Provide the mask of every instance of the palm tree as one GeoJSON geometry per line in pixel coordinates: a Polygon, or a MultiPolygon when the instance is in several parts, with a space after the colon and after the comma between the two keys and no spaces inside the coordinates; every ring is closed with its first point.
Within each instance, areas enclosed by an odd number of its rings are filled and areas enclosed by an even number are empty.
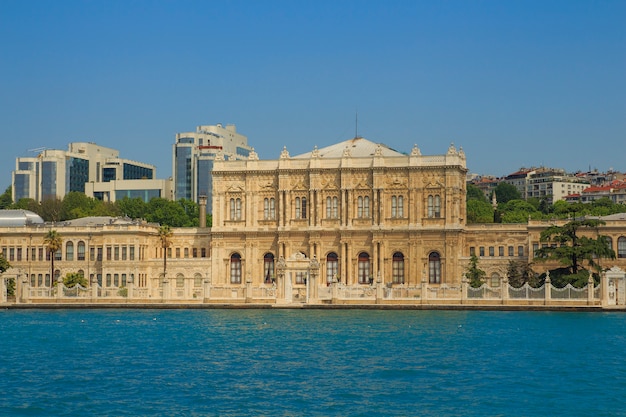
{"type": "Polygon", "coordinates": [[[62,248],[63,240],[59,234],[56,230],[50,230],[44,237],[43,243],[47,248],[47,252],[49,253],[51,262],[51,279],[50,283],[52,288],[54,284],[54,261],[55,253],[62,248]]]}
{"type": "Polygon", "coordinates": [[[165,279],[167,260],[167,250],[171,245],[171,240],[173,233],[168,225],[163,225],[159,227],[158,233],[158,237],[160,241],[163,252],[164,267],[163,268],[163,276],[165,279]]]}

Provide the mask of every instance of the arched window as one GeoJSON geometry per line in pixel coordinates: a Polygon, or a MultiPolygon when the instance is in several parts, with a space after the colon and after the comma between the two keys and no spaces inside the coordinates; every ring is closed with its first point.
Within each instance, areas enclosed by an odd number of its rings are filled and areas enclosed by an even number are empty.
{"type": "Polygon", "coordinates": [[[358,256],[358,279],[360,284],[371,284],[370,277],[370,259],[369,255],[365,252],[361,252],[358,256]]]}
{"type": "Polygon", "coordinates": [[[203,279],[202,280],[202,275],[199,273],[195,273],[194,276],[194,287],[202,287],[203,279]]]}
{"type": "Polygon", "coordinates": [[[491,276],[490,278],[491,278],[490,286],[493,287],[499,287],[501,281],[500,276],[499,274],[494,272],[491,276]]]}
{"type": "Polygon", "coordinates": [[[437,218],[441,217],[441,200],[439,195],[436,195],[434,198],[434,217],[437,218]]]}
{"type": "Polygon", "coordinates": [[[77,260],[80,261],[84,261],[85,259],[85,244],[83,241],[79,241],[77,245],[77,260]]]}
{"type": "Polygon", "coordinates": [[[397,213],[397,198],[396,196],[392,196],[391,203],[391,217],[394,218],[396,217],[397,213]]]}
{"type": "Polygon", "coordinates": [[[368,218],[370,217],[370,200],[369,196],[365,196],[363,202],[363,217],[368,218]]]}
{"type": "Polygon", "coordinates": [[[618,238],[618,243],[617,241],[618,246],[617,255],[618,258],[626,258],[626,237],[622,237],[624,236],[618,238]]]}
{"type": "Polygon", "coordinates": [[[404,213],[403,206],[404,208],[403,201],[403,196],[398,196],[398,203],[397,216],[398,218],[402,218],[404,217],[404,213]]]}
{"type": "Polygon", "coordinates": [[[611,237],[605,236],[604,237],[604,238],[607,244],[610,249],[613,249],[613,242],[611,237]]]}
{"type": "Polygon", "coordinates": [[[234,198],[231,198],[229,202],[230,216],[230,220],[235,220],[235,202],[234,198]]]}
{"type": "Polygon", "coordinates": [[[66,245],[66,260],[69,261],[73,261],[74,255],[74,246],[73,242],[69,241],[66,245]]]}
{"type": "Polygon", "coordinates": [[[398,284],[404,284],[404,255],[400,252],[394,252],[392,259],[392,275],[393,283],[398,284]]]}
{"type": "Polygon", "coordinates": [[[361,196],[359,196],[357,200],[357,216],[358,218],[362,218],[363,216],[363,197],[361,196]]]}
{"type": "Polygon", "coordinates": [[[84,277],[84,272],[81,268],[81,270],[78,270],[77,273],[79,275],[83,277],[84,277]]]}
{"type": "Polygon", "coordinates": [[[185,284],[185,282],[184,275],[179,273],[176,277],[176,288],[184,288],[185,284]]]}
{"type": "Polygon", "coordinates": [[[242,269],[241,260],[241,256],[237,253],[231,254],[230,263],[230,282],[233,284],[241,284],[242,269]]]}
{"type": "Polygon", "coordinates": [[[441,281],[441,264],[440,257],[439,253],[435,252],[431,252],[429,255],[429,283],[434,284],[439,284],[441,281]]]}
{"type": "Polygon", "coordinates": [[[275,260],[273,253],[266,253],[264,256],[264,282],[267,284],[271,284],[275,276],[275,270],[274,268],[275,264],[274,260],[275,260]]]}
{"type": "Polygon", "coordinates": [[[338,276],[338,257],[336,253],[332,252],[327,255],[326,260],[326,282],[331,283],[334,277],[338,276]]]}

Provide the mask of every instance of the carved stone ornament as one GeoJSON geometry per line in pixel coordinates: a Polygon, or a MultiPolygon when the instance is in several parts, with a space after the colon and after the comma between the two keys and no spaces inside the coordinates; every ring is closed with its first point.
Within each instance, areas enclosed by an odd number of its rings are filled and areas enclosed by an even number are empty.
{"type": "Polygon", "coordinates": [[[346,147],[343,151],[342,157],[351,157],[351,150],[347,145],[346,147]]]}
{"type": "Polygon", "coordinates": [[[379,144],[378,144],[375,150],[374,156],[382,156],[383,154],[382,150],[382,146],[379,144]]]}
{"type": "Polygon", "coordinates": [[[286,146],[284,146],[283,150],[282,150],[280,155],[280,159],[289,159],[290,157],[289,152],[287,150],[286,146]]]}
{"type": "Polygon", "coordinates": [[[420,156],[421,154],[421,152],[417,145],[418,144],[414,144],[414,145],[411,152],[411,156],[420,156]]]}
{"type": "Polygon", "coordinates": [[[448,149],[447,153],[448,155],[452,155],[457,153],[455,148],[454,143],[451,143],[448,149]]]}
{"type": "Polygon", "coordinates": [[[319,150],[318,150],[317,146],[314,146],[314,148],[311,154],[311,157],[314,158],[319,158],[320,156],[319,150]]]}
{"type": "Polygon", "coordinates": [[[255,151],[253,147],[249,155],[248,159],[251,160],[259,160],[258,154],[255,151]]]}

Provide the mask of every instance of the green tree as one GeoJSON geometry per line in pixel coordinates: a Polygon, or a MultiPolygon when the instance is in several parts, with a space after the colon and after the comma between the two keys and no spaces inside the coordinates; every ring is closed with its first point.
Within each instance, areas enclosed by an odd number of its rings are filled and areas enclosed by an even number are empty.
{"type": "Polygon", "coordinates": [[[508,183],[504,182],[500,182],[495,188],[494,192],[496,193],[496,197],[498,204],[502,203],[506,203],[512,200],[517,200],[522,198],[521,194],[516,187],[508,183]]]}
{"type": "Polygon", "coordinates": [[[0,194],[0,209],[5,209],[9,208],[12,204],[13,203],[12,198],[12,188],[10,185],[1,196],[0,194]]]}
{"type": "Polygon", "coordinates": [[[541,217],[541,213],[537,211],[532,204],[523,200],[511,200],[506,203],[498,205],[498,211],[502,223],[526,223],[529,217],[533,218],[536,217],[541,217]]]}
{"type": "Polygon", "coordinates": [[[478,288],[483,285],[484,280],[486,276],[486,272],[478,267],[479,258],[475,255],[471,255],[470,260],[465,273],[465,276],[469,281],[470,286],[474,288],[478,288]]]}
{"type": "Polygon", "coordinates": [[[79,285],[85,288],[89,287],[88,286],[88,282],[84,275],[77,273],[67,273],[63,280],[64,287],[71,288],[77,285],[79,285]]]}
{"type": "Polygon", "coordinates": [[[487,202],[474,199],[472,200],[468,200],[466,204],[467,208],[467,223],[493,223],[494,219],[494,211],[492,206],[487,202]]]}
{"type": "Polygon", "coordinates": [[[62,201],[61,208],[61,220],[68,220],[85,217],[92,216],[97,205],[97,200],[86,196],[84,193],[74,191],[66,194],[62,201]]]}
{"type": "Polygon", "coordinates": [[[145,219],[148,211],[148,205],[140,198],[134,198],[124,197],[123,199],[116,201],[116,205],[123,215],[127,216],[132,219],[145,219]]]}
{"type": "Polygon", "coordinates": [[[54,222],[58,222],[62,220],[62,201],[57,198],[52,198],[50,199],[44,199],[41,203],[41,209],[38,214],[46,221],[54,222]]]}
{"type": "Polygon", "coordinates": [[[50,273],[51,281],[51,287],[54,283],[54,263],[55,253],[62,248],[63,239],[56,230],[49,230],[44,237],[43,243],[46,248],[51,260],[51,275],[50,273]]]}
{"type": "MultiPolygon", "coordinates": [[[[10,268],[11,266],[4,256],[0,251],[0,275],[10,268]]],[[[15,294],[15,288],[16,284],[14,279],[8,279],[7,282],[7,295],[10,296],[14,296],[15,294]]]]}
{"type": "Polygon", "coordinates": [[[600,235],[595,239],[587,236],[578,236],[578,232],[581,228],[586,229],[597,229],[606,222],[595,219],[586,219],[584,220],[573,220],[561,226],[553,225],[541,232],[540,241],[550,244],[537,250],[535,256],[540,260],[557,260],[566,267],[571,275],[578,274],[581,262],[586,261],[589,266],[599,271],[599,267],[598,260],[604,258],[615,259],[615,252],[610,248],[608,239],[604,236],[600,235]]]}
{"type": "Polygon", "coordinates": [[[4,254],[0,252],[0,274],[4,273],[7,269],[8,270],[11,266],[8,261],[4,256],[4,254]]]}
{"type": "Polygon", "coordinates": [[[187,224],[188,220],[187,214],[182,206],[175,201],[171,201],[161,198],[152,198],[148,204],[148,211],[146,214],[146,221],[154,223],[158,223],[162,225],[167,225],[171,227],[183,227],[187,224]]]}
{"type": "Polygon", "coordinates": [[[510,285],[516,288],[521,288],[526,282],[532,287],[536,288],[542,285],[539,280],[537,275],[532,268],[532,264],[519,260],[510,260],[507,269],[507,275],[510,285]]]}
{"type": "Polygon", "coordinates": [[[35,201],[34,199],[28,198],[22,198],[12,205],[12,208],[17,209],[28,210],[40,215],[41,215],[41,208],[40,204],[35,201]]]}
{"type": "Polygon", "coordinates": [[[157,233],[160,243],[163,250],[163,274],[165,278],[167,263],[167,250],[171,245],[171,240],[173,233],[168,225],[161,225],[157,233]]]}
{"type": "Polygon", "coordinates": [[[482,201],[488,203],[490,203],[489,202],[487,198],[480,188],[472,184],[467,184],[467,188],[466,193],[467,201],[474,200],[482,201]]]}

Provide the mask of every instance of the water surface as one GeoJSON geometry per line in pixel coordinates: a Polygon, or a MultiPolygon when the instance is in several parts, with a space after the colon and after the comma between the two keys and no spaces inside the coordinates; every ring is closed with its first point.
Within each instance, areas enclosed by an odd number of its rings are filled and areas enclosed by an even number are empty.
{"type": "Polygon", "coordinates": [[[626,395],[626,316],[620,313],[500,312],[473,311],[265,310],[5,310],[0,313],[0,415],[15,416],[194,416],[299,415],[372,416],[407,415],[434,416],[548,416],[605,416],[626,415],[623,406],[626,395]]]}

